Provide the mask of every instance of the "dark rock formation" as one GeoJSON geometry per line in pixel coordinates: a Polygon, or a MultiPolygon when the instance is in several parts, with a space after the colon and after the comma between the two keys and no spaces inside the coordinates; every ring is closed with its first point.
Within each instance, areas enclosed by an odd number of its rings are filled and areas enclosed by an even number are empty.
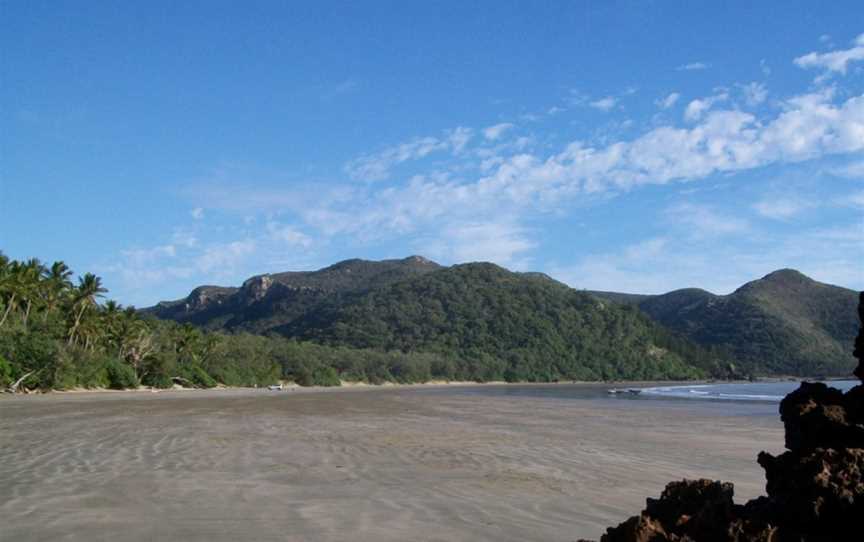
{"type": "MultiPolygon", "coordinates": [[[[784,423],[786,452],[775,457],[765,452],[759,454],[758,461],[765,471],[767,495],[740,505],[734,505],[732,484],[708,480],[687,480],[669,483],[659,499],[647,499],[647,507],[642,513],[607,531],[601,542],[717,541],[730,542],[758,541],[771,542],[799,541],[816,542],[864,539],[861,521],[864,516],[864,385],[857,386],[845,393],[820,383],[805,383],[781,401],[780,414],[784,423]]],[[[862,326],[855,343],[854,355],[860,361],[854,375],[864,379],[864,293],[861,293],[858,311],[862,326]]]]}
{"type": "Polygon", "coordinates": [[[785,397],[781,402],[780,413],[785,429],[785,446],[794,453],[820,448],[864,448],[864,427],[860,418],[861,412],[862,386],[857,386],[845,394],[839,390],[820,383],[803,382],[799,388],[785,397]]]}
{"type": "MultiPolygon", "coordinates": [[[[852,373],[864,383],[864,325],[862,325],[855,340],[855,343],[853,355],[858,359],[858,365],[852,373]]],[[[859,292],[859,298],[858,313],[860,321],[864,324],[864,292],[859,292]]]]}

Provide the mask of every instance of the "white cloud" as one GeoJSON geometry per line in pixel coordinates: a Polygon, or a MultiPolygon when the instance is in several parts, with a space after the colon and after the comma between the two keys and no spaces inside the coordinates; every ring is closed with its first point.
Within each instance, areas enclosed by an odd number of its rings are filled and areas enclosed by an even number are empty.
{"type": "Polygon", "coordinates": [[[328,101],[341,95],[349,93],[360,87],[359,82],[353,79],[347,79],[340,82],[329,89],[322,95],[322,100],[328,101]]]}
{"type": "Polygon", "coordinates": [[[204,273],[218,271],[223,273],[230,270],[256,251],[256,241],[249,239],[244,240],[212,245],[208,247],[196,258],[195,263],[196,268],[204,273]]]}
{"type": "Polygon", "coordinates": [[[728,100],[728,94],[724,92],[720,93],[706,98],[692,100],[685,109],[684,118],[689,121],[697,121],[702,117],[704,113],[712,108],[714,104],[728,100]]]}
{"type": "Polygon", "coordinates": [[[812,204],[800,199],[784,198],[773,198],[763,200],[753,205],[754,210],[762,216],[777,220],[787,220],[799,214],[803,211],[812,206],[812,204]]]}
{"type": "Polygon", "coordinates": [[[756,82],[752,82],[744,85],[738,85],[743,95],[746,104],[751,107],[755,107],[761,104],[766,100],[768,93],[767,89],[764,84],[756,82]]]}
{"type": "Polygon", "coordinates": [[[496,140],[500,138],[505,132],[513,128],[515,126],[511,123],[501,123],[488,127],[483,130],[483,134],[486,139],[491,140],[496,140]]]}
{"type": "Polygon", "coordinates": [[[837,167],[829,169],[829,173],[841,177],[859,180],[864,180],[864,160],[853,162],[837,167]]]}
{"type": "Polygon", "coordinates": [[[421,159],[435,152],[448,151],[458,154],[463,150],[472,136],[472,131],[464,127],[459,127],[446,134],[444,138],[430,137],[416,138],[408,142],[392,147],[387,148],[378,153],[362,156],[346,164],[345,170],[351,178],[368,181],[379,181],[389,178],[391,167],[407,161],[421,159]]]}
{"type": "Polygon", "coordinates": [[[455,221],[444,226],[436,237],[421,239],[417,247],[434,259],[445,261],[460,262],[486,261],[509,267],[524,267],[524,260],[520,259],[521,255],[535,247],[535,243],[529,240],[528,234],[523,228],[508,220],[494,220],[487,222],[466,220],[455,221]]]}
{"type": "MultiPolygon", "coordinates": [[[[831,103],[831,93],[822,92],[793,98],[782,103],[783,109],[775,118],[758,120],[753,114],[732,110],[710,111],[689,128],[660,126],[630,141],[614,141],[604,146],[593,147],[577,141],[569,144],[560,153],[545,156],[513,149],[509,155],[493,152],[477,163],[478,178],[465,178],[441,172],[415,176],[402,185],[380,190],[353,191],[343,199],[326,198],[298,212],[307,225],[327,235],[346,234],[369,240],[414,233],[455,221],[489,220],[506,212],[518,217],[528,209],[553,210],[577,197],[596,198],[644,185],[697,180],[713,174],[751,169],[774,163],[796,162],[817,157],[864,150],[864,96],[851,98],[840,104],[831,103]]],[[[724,226],[718,222],[714,226],[721,232],[724,226]]],[[[703,222],[712,217],[703,213],[703,222]]]]}
{"type": "Polygon", "coordinates": [[[681,65],[676,68],[677,71],[691,71],[704,70],[710,67],[710,65],[704,62],[694,62],[681,65]]]}
{"type": "Polygon", "coordinates": [[[617,103],[617,99],[610,96],[608,96],[603,98],[593,101],[588,104],[593,108],[598,109],[602,111],[607,112],[614,108],[617,103]]]}
{"type": "Polygon", "coordinates": [[[802,68],[813,68],[825,70],[826,74],[835,73],[846,74],[849,64],[858,61],[864,60],[864,34],[861,34],[855,39],[851,48],[823,53],[812,52],[794,59],[795,64],[802,68]]]}
{"type": "Polygon", "coordinates": [[[121,251],[122,257],[131,264],[139,266],[148,264],[165,257],[172,257],[176,256],[176,249],[174,245],[170,244],[166,245],[162,245],[144,249],[138,248],[121,251]]]}
{"type": "Polygon", "coordinates": [[[666,210],[667,218],[677,227],[681,227],[681,233],[687,237],[696,239],[711,238],[744,233],[750,231],[750,224],[744,219],[720,213],[707,206],[688,203],[682,203],[673,206],[666,210]]]}
{"type": "Polygon", "coordinates": [[[312,239],[305,234],[290,226],[284,225],[270,220],[266,227],[270,239],[292,246],[299,246],[307,249],[312,243],[312,239]]]}
{"type": "Polygon", "coordinates": [[[196,220],[200,220],[203,219],[204,215],[204,209],[200,207],[195,207],[197,208],[192,209],[190,213],[191,217],[196,220]]]}
{"type": "Polygon", "coordinates": [[[198,245],[198,238],[191,232],[180,229],[173,231],[172,238],[172,243],[181,247],[192,248],[198,245]]]}
{"type": "Polygon", "coordinates": [[[576,288],[650,294],[658,294],[686,287],[699,287],[718,294],[727,294],[744,284],[778,269],[792,267],[819,281],[855,288],[864,288],[864,222],[834,228],[797,231],[782,236],[762,236],[742,235],[738,243],[718,243],[710,239],[689,239],[679,237],[656,236],[615,250],[585,254],[574,265],[552,266],[546,271],[549,275],[576,288]]]}
{"type": "Polygon", "coordinates": [[[447,142],[454,154],[458,154],[462,152],[472,137],[474,132],[471,129],[463,127],[458,127],[448,133],[447,142]]]}
{"type": "Polygon", "coordinates": [[[664,98],[656,100],[655,103],[656,106],[662,109],[668,109],[672,107],[676,104],[679,99],[681,95],[676,92],[672,92],[664,98]]]}
{"type": "MultiPolygon", "coordinates": [[[[314,197],[291,202],[291,194],[266,193],[256,201],[271,210],[273,198],[288,205],[303,225],[327,236],[348,235],[367,240],[410,234],[456,221],[488,221],[506,211],[517,217],[529,210],[553,211],[578,197],[586,200],[603,197],[640,186],[701,179],[717,173],[732,173],[773,164],[793,163],[816,158],[864,151],[864,96],[855,96],[837,104],[829,88],[779,102],[779,112],[771,118],[733,109],[704,111],[688,126],[662,125],[630,140],[618,139],[594,146],[575,140],[554,153],[540,154],[503,137],[496,149],[465,146],[464,159],[473,161],[473,169],[465,169],[463,160],[444,169],[415,175],[398,185],[386,187],[346,185],[339,189],[317,190],[314,197]]],[[[413,140],[416,144],[399,156],[418,154],[422,140],[413,140]]],[[[246,196],[244,190],[235,198],[222,197],[232,206],[246,196]]],[[[436,147],[441,140],[422,143],[436,147]]]]}
{"type": "MultiPolygon", "coordinates": [[[[847,194],[845,197],[838,199],[837,203],[843,205],[855,207],[862,209],[864,209],[864,190],[863,190],[847,194]]],[[[861,234],[864,238],[864,228],[862,228],[861,234]]]]}

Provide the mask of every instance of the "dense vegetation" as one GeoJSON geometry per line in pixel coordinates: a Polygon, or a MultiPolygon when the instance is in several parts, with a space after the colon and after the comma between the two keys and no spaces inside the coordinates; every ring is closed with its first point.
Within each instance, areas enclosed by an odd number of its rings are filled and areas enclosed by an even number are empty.
{"type": "Polygon", "coordinates": [[[286,336],[326,343],[378,350],[408,352],[431,352],[456,360],[451,377],[484,380],[535,381],[618,379],[661,379],[690,378],[725,369],[718,361],[719,357],[676,338],[646,317],[634,307],[604,303],[543,276],[513,273],[492,264],[466,264],[440,270],[371,290],[348,299],[340,299],[277,330],[286,336]]]}
{"type": "Polygon", "coordinates": [[[246,280],[240,288],[211,286],[197,287],[186,299],[164,302],[143,310],[146,314],[183,323],[192,323],[203,329],[264,334],[277,327],[285,325],[324,305],[346,297],[440,269],[440,265],[418,256],[412,256],[398,260],[370,261],[356,259],[343,261],[320,270],[308,272],[287,272],[255,276],[246,280]]]}
{"type": "Polygon", "coordinates": [[[199,387],[211,387],[216,385],[255,386],[271,384],[281,379],[293,380],[302,385],[338,385],[340,378],[373,382],[392,381],[414,382],[428,380],[439,365],[446,365],[447,361],[431,355],[375,352],[300,343],[277,337],[265,337],[242,333],[230,335],[203,332],[191,325],[143,317],[132,307],[124,308],[112,301],[101,302],[106,291],[97,276],[87,273],[73,285],[72,273],[64,263],[58,261],[49,267],[34,259],[25,262],[10,260],[0,252],[0,389],[14,386],[18,389],[127,388],[143,385],[164,388],[177,384],[199,387]]]}
{"type": "MultiPolygon", "coordinates": [[[[144,385],[163,388],[178,384],[205,388],[217,385],[261,386],[283,379],[306,385],[337,385],[343,380],[372,382],[420,382],[432,379],[463,380],[553,381],[566,379],[687,378],[726,371],[718,357],[666,332],[633,308],[604,304],[539,275],[520,275],[484,263],[443,269],[419,259],[406,262],[415,268],[407,273],[389,267],[386,277],[370,273],[351,288],[334,288],[324,302],[269,335],[204,331],[188,323],[161,320],[103,298],[106,292],[97,276],[87,273],[73,284],[71,271],[61,261],[47,267],[37,260],[13,261],[0,254],[0,387],[59,389],[98,387],[126,388],[144,385]],[[365,289],[355,286],[368,281],[369,275],[377,275],[375,288],[365,289]]],[[[352,265],[332,267],[343,275],[352,275],[352,265]]],[[[249,288],[255,296],[263,291],[249,288]]]]}
{"type": "Polygon", "coordinates": [[[634,304],[656,321],[701,345],[726,350],[741,370],[760,375],[846,375],[855,364],[849,353],[857,328],[855,305],[857,296],[852,290],[817,282],[796,271],[787,269],[778,271],[746,284],[731,294],[722,297],[700,289],[684,289],[657,296],[624,296],[607,292],[593,292],[596,297],[634,304]]]}

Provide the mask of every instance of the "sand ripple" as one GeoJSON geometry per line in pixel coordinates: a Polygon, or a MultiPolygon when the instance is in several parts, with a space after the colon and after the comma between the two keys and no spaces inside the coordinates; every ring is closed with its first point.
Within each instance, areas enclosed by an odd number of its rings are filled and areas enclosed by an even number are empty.
{"type": "Polygon", "coordinates": [[[179,394],[126,394],[4,398],[0,403],[0,532],[7,540],[442,540],[565,540],[598,536],[604,527],[640,510],[646,495],[657,494],[667,480],[698,475],[734,480],[741,499],[760,493],[764,482],[753,458],[761,448],[777,451],[783,435],[775,417],[691,412],[693,406],[657,402],[571,401],[518,397],[488,397],[395,390],[359,390],[333,393],[210,392],[179,394]]]}

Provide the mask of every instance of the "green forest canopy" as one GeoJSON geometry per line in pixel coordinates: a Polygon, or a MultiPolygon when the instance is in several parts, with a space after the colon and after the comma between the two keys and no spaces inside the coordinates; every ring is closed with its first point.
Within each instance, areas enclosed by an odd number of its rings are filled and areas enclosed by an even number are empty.
{"type": "Polygon", "coordinates": [[[489,264],[458,266],[400,282],[354,297],[343,306],[329,306],[284,335],[229,334],[203,331],[193,326],[143,316],[136,310],[106,299],[100,278],[88,272],[73,282],[71,270],[61,261],[48,266],[35,259],[17,261],[0,254],[0,387],[58,389],[103,387],[128,388],[143,385],[163,388],[178,384],[205,387],[218,385],[263,386],[284,379],[304,385],[338,385],[341,380],[377,382],[422,382],[430,379],[536,381],[615,379],[681,379],[724,373],[726,365],[721,358],[669,333],[633,308],[605,303],[547,280],[515,274],[489,264]]]}

